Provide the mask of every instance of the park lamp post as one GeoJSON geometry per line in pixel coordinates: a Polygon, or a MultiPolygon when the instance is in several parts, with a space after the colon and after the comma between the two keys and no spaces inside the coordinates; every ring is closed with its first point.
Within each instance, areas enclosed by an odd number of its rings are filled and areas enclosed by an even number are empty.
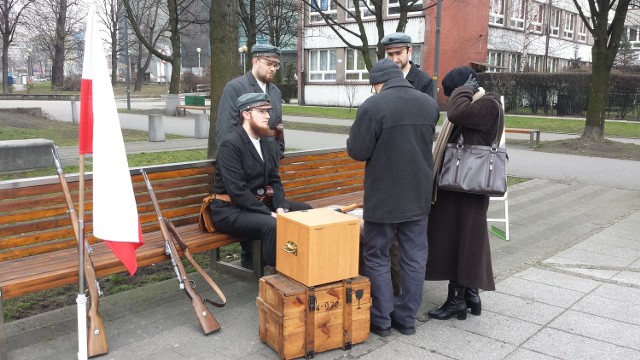
{"type": "Polygon", "coordinates": [[[201,48],[199,47],[195,49],[197,50],[196,51],[198,55],[198,68],[202,67],[201,66],[201,48]]]}
{"type": "Polygon", "coordinates": [[[247,46],[246,45],[238,48],[238,52],[239,52],[241,56],[241,60],[243,68],[243,74],[246,73],[246,60],[245,62],[246,53],[248,50],[247,46]]]}

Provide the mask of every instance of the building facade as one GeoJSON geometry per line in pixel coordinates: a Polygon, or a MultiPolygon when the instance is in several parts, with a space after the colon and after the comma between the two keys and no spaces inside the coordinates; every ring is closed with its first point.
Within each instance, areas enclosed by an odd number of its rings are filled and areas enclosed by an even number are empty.
{"type": "MultiPolygon", "coordinates": [[[[412,60],[437,81],[440,88],[440,79],[451,69],[461,66],[470,66],[479,71],[508,72],[556,72],[579,64],[583,65],[591,62],[591,48],[592,40],[571,0],[490,0],[441,2],[440,31],[436,31],[437,17],[437,2],[415,2],[407,15],[408,19],[405,32],[412,37],[414,51],[412,60]],[[436,49],[436,36],[439,36],[440,47],[436,49]]],[[[367,71],[357,51],[349,48],[327,24],[319,11],[345,26],[346,30],[339,31],[345,40],[359,46],[362,42],[349,31],[359,33],[358,24],[350,14],[354,12],[353,0],[314,0],[315,7],[308,6],[309,0],[299,0],[302,16],[300,24],[298,72],[299,82],[299,103],[309,105],[336,106],[357,106],[370,96],[367,71]]],[[[395,32],[399,19],[399,0],[383,0],[382,19],[385,34],[395,32]]],[[[362,23],[370,48],[374,49],[379,39],[375,17],[361,5],[362,23]]],[[[447,99],[439,91],[438,102],[443,105],[447,99]]],[[[371,6],[371,0],[362,0],[361,4],[371,6]]]]}

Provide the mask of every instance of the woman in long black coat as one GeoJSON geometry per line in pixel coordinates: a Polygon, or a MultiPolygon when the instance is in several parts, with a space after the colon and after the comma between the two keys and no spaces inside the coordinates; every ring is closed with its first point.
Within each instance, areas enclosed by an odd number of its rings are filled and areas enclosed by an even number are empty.
{"type": "MultiPolygon", "coordinates": [[[[455,316],[462,320],[466,319],[468,307],[473,315],[481,315],[481,306],[478,288],[485,290],[495,290],[487,225],[487,212],[490,196],[450,191],[437,189],[437,196],[430,212],[428,226],[429,255],[425,280],[450,280],[447,301],[439,308],[429,311],[430,317],[443,320],[455,316]]],[[[445,76],[442,82],[445,95],[450,96],[447,106],[448,119],[453,125],[447,139],[448,144],[456,141],[461,132],[466,145],[491,145],[498,130],[503,128],[504,120],[498,95],[484,92],[478,85],[475,71],[467,67],[461,67],[453,70],[445,76]]]]}

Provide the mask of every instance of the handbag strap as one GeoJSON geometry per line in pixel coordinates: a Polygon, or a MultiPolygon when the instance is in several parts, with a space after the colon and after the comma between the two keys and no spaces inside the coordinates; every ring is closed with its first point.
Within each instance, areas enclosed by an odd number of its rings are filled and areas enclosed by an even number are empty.
{"type": "MultiPolygon", "coordinates": [[[[493,141],[491,145],[492,149],[497,149],[500,139],[501,134],[500,121],[500,117],[502,113],[502,106],[500,102],[496,99],[494,98],[498,106],[499,112],[498,110],[497,124],[498,122],[497,127],[496,134],[493,141]]],[[[457,141],[457,144],[459,147],[464,146],[464,141],[462,131],[463,126],[460,126],[460,134],[457,141]]]]}

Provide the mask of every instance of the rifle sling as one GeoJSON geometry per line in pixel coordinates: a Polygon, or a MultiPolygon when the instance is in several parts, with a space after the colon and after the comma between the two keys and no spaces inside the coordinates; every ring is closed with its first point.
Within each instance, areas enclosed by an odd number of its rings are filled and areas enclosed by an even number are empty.
{"type": "Polygon", "coordinates": [[[205,271],[201,267],[193,258],[190,253],[187,245],[183,242],[178,233],[175,227],[170,220],[164,219],[173,240],[178,243],[179,246],[184,253],[186,257],[209,285],[214,291],[221,300],[220,303],[204,298],[203,300],[217,307],[221,307],[225,306],[226,302],[226,298],[223,293],[217,285],[205,271]]]}

